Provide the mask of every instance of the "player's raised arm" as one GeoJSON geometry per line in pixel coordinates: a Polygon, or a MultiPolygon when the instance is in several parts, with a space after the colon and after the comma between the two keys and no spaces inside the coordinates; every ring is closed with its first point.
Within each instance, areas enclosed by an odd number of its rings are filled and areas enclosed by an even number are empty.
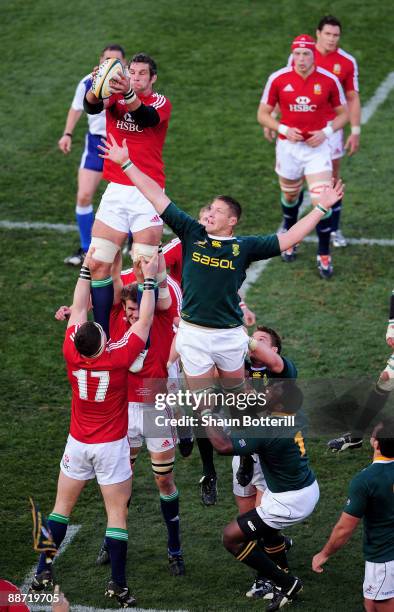
{"type": "Polygon", "coordinates": [[[332,186],[326,188],[321,192],[319,202],[312,211],[300,220],[285,233],[278,234],[278,238],[281,252],[285,251],[304,239],[316,226],[322,218],[335,203],[343,197],[344,191],[344,185],[340,179],[332,186]]]}
{"type": "Polygon", "coordinates": [[[154,255],[149,262],[145,262],[142,258],[134,267],[141,266],[144,279],[143,288],[143,293],[139,309],[139,320],[131,326],[132,331],[144,341],[147,340],[153,320],[155,305],[155,297],[154,292],[156,285],[156,281],[158,266],[158,256],[154,255]]]}
{"type": "Polygon", "coordinates": [[[83,323],[87,321],[87,315],[90,303],[90,287],[91,279],[89,266],[92,250],[90,250],[87,255],[81,268],[80,274],[75,288],[72,306],[70,308],[71,312],[68,321],[67,328],[78,323],[83,323]]]}
{"type": "Polygon", "coordinates": [[[102,139],[103,145],[99,145],[99,149],[104,152],[99,156],[105,159],[109,159],[121,166],[126,175],[131,179],[133,183],[152,204],[160,216],[163,213],[171,201],[165,194],[160,186],[152,179],[136,167],[130,159],[125,139],[120,147],[110,133],[108,140],[102,139]]]}

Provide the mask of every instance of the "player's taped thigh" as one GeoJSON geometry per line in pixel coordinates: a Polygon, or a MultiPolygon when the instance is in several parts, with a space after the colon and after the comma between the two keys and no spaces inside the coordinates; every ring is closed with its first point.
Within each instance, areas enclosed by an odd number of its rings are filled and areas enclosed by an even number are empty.
{"type": "Polygon", "coordinates": [[[92,255],[92,258],[99,261],[107,263],[112,264],[117,254],[121,247],[109,240],[102,238],[93,236],[91,240],[91,247],[94,247],[95,251],[92,255]]]}
{"type": "Polygon", "coordinates": [[[158,246],[143,243],[133,242],[131,252],[131,256],[134,263],[137,263],[141,258],[148,262],[152,257],[158,253],[158,246]]]}
{"type": "Polygon", "coordinates": [[[175,459],[175,454],[171,459],[168,458],[163,460],[155,458],[151,458],[151,464],[152,470],[155,476],[159,477],[161,476],[165,476],[169,474],[173,471],[174,467],[175,459]]]}
{"type": "Polygon", "coordinates": [[[385,381],[380,377],[377,383],[377,388],[382,391],[386,392],[390,392],[394,390],[394,353],[388,360],[385,368],[382,373],[387,373],[388,377],[385,381]]]}
{"type": "Polygon", "coordinates": [[[284,206],[292,207],[296,205],[298,201],[298,198],[303,186],[304,179],[302,178],[298,180],[291,184],[285,183],[283,179],[279,178],[279,183],[281,191],[281,201],[284,206]],[[291,196],[291,201],[286,200],[286,195],[291,196]]]}

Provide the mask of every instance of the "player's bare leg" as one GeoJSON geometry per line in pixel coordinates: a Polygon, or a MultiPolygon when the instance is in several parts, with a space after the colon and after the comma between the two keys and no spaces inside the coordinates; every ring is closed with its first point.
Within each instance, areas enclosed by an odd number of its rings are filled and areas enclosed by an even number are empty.
{"type": "Polygon", "coordinates": [[[185,574],[185,567],[183,559],[180,537],[179,514],[179,494],[174,479],[173,469],[175,458],[175,447],[162,452],[158,452],[150,451],[152,468],[156,484],[159,490],[161,511],[167,528],[168,536],[168,556],[170,573],[174,576],[180,576],[185,574]]]}
{"type": "MultiPolygon", "coordinates": [[[[295,180],[291,180],[281,176],[279,176],[279,182],[281,193],[281,204],[283,216],[283,223],[282,227],[283,231],[287,231],[297,222],[299,210],[303,200],[303,189],[304,177],[295,180]]],[[[296,247],[292,247],[291,249],[282,253],[282,260],[289,263],[295,260],[296,256],[296,247]]]]}
{"type": "Polygon", "coordinates": [[[394,597],[386,600],[372,600],[364,598],[364,605],[366,612],[391,612],[394,608],[394,597]]]}
{"type": "MultiPolygon", "coordinates": [[[[316,231],[318,236],[318,243],[317,260],[319,273],[322,278],[327,279],[331,277],[333,273],[333,268],[330,253],[330,239],[332,215],[331,209],[321,220],[316,227],[316,231]]],[[[306,179],[313,207],[319,204],[320,195],[324,188],[331,185],[332,181],[332,174],[331,170],[308,175],[307,174],[306,179]]]]}
{"type": "Polygon", "coordinates": [[[80,247],[75,253],[65,259],[63,262],[69,265],[80,266],[83,261],[84,255],[88,250],[90,244],[92,228],[94,222],[93,199],[102,177],[102,172],[99,172],[84,168],[80,168],[78,174],[78,187],[75,213],[80,237],[80,247]]]}

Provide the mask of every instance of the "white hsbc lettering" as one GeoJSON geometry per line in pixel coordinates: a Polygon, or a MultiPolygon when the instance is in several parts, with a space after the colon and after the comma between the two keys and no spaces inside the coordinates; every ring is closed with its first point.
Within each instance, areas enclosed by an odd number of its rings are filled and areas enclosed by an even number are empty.
{"type": "Polygon", "coordinates": [[[123,120],[117,120],[116,127],[123,130],[133,132],[143,132],[143,129],[138,126],[134,121],[131,116],[130,113],[126,113],[124,116],[123,120]]]}
{"type": "Polygon", "coordinates": [[[295,112],[315,112],[317,108],[317,104],[310,104],[311,100],[306,96],[298,96],[296,99],[296,104],[289,104],[289,107],[290,111],[295,112]]]}
{"type": "Polygon", "coordinates": [[[317,105],[313,104],[310,105],[306,104],[289,104],[289,110],[293,112],[315,112],[317,109],[317,105]]]}

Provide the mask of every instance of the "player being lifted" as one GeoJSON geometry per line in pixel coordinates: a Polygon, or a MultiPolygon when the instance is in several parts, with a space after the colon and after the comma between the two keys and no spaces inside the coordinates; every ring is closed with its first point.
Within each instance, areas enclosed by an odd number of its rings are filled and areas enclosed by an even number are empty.
{"type": "MultiPolygon", "coordinates": [[[[116,254],[128,236],[130,230],[133,235],[133,259],[137,260],[141,256],[148,258],[156,252],[162,233],[162,221],[150,203],[118,165],[105,158],[103,176],[109,183],[100,203],[92,230],[92,244],[95,248],[92,266],[92,297],[95,319],[100,322],[108,334],[109,315],[113,301],[113,289],[110,270],[116,254]]],[[[157,79],[157,67],[155,61],[148,55],[140,53],[131,58],[127,76],[119,76],[118,80],[111,82],[113,95],[104,101],[97,98],[91,90],[86,93],[84,106],[87,113],[94,114],[106,109],[106,133],[113,136],[119,142],[125,140],[129,151],[138,162],[139,166],[164,189],[165,179],[162,152],[171,112],[171,104],[164,96],[153,91],[153,87],[157,79]]]]}
{"type": "MultiPolygon", "coordinates": [[[[128,534],[127,529],[128,502],[131,495],[131,472],[127,434],[128,421],[127,402],[127,382],[128,368],[145,344],[153,318],[155,281],[157,272],[157,256],[152,257],[150,263],[141,262],[144,276],[143,293],[139,320],[115,343],[108,341],[105,332],[97,322],[86,321],[90,300],[90,280],[89,267],[92,259],[88,256],[77,283],[63,347],[63,352],[72,393],[70,432],[60,466],[56,501],[48,522],[57,549],[65,537],[70,515],[81,493],[88,481],[96,477],[104,500],[107,516],[106,544],[109,550],[111,562],[111,579],[107,586],[106,595],[114,597],[123,608],[137,603],[126,584],[126,566],[128,534]]],[[[33,591],[41,591],[52,584],[52,557],[42,553],[31,587],[33,591]]]]}
{"type": "MultiPolygon", "coordinates": [[[[348,120],[346,101],[342,88],[337,78],[324,69],[315,66],[315,42],[309,35],[299,35],[292,43],[293,66],[283,68],[270,76],[265,87],[258,110],[258,120],[261,125],[277,132],[279,136],[276,151],[276,170],[281,190],[281,202],[284,218],[284,227],[287,231],[296,223],[300,204],[300,197],[305,176],[314,207],[318,204],[322,191],[331,183],[332,173],[331,155],[328,140],[329,136],[345,125],[348,120]],[[278,105],[281,115],[281,123],[270,114],[278,105]],[[327,125],[334,111],[336,116],[330,125],[327,125]]],[[[318,251],[317,258],[319,272],[322,278],[332,277],[333,270],[330,253],[331,209],[319,222],[316,228],[318,236],[318,251]]],[[[286,252],[286,260],[291,261],[295,258],[294,243],[286,252]]]]}
{"type": "Polygon", "coordinates": [[[206,227],[179,209],[153,180],[135,166],[129,159],[129,153],[125,143],[120,147],[111,135],[102,148],[105,157],[123,166],[125,172],[139,189],[153,204],[157,212],[181,239],[183,250],[183,264],[182,281],[183,299],[180,325],[176,339],[176,349],[180,355],[189,388],[197,394],[203,394],[215,387],[215,373],[217,369],[225,393],[237,393],[243,391],[245,382],[244,361],[248,348],[249,338],[243,328],[242,312],[239,306],[238,290],[246,276],[246,269],[254,261],[280,255],[281,251],[287,250],[305,237],[343,194],[343,187],[340,181],[333,187],[327,187],[321,191],[319,204],[285,234],[275,234],[267,236],[234,236],[233,232],[241,214],[241,205],[229,196],[218,196],[212,202],[206,227]]]}

